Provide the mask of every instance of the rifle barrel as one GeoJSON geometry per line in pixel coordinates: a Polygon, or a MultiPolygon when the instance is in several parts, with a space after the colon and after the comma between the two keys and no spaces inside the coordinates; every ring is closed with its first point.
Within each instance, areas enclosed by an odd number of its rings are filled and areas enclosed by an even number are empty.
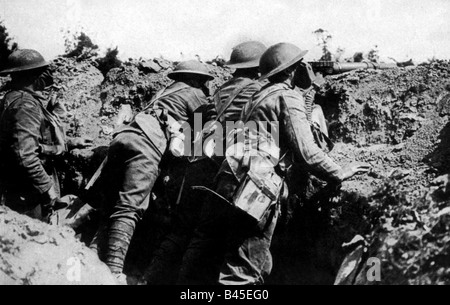
{"type": "Polygon", "coordinates": [[[370,62],[348,63],[340,63],[336,62],[334,63],[333,64],[333,74],[338,74],[347,72],[360,69],[380,69],[380,70],[397,68],[397,65],[394,63],[374,63],[370,62]]]}
{"type": "Polygon", "coordinates": [[[362,62],[347,62],[339,63],[341,62],[323,61],[319,61],[315,62],[309,62],[313,68],[315,72],[320,72],[326,75],[339,74],[355,70],[362,69],[377,69],[381,70],[397,68],[398,67],[396,63],[384,63],[362,62]]]}

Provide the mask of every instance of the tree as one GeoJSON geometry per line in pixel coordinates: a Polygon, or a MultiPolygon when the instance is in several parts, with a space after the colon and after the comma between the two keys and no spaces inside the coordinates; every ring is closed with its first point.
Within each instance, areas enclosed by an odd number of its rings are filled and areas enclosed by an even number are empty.
{"type": "Polygon", "coordinates": [[[341,47],[338,47],[335,54],[335,60],[336,62],[340,62],[344,60],[343,59],[342,57],[345,52],[345,49],[341,47]]]}
{"type": "Polygon", "coordinates": [[[118,47],[114,48],[116,49],[108,48],[104,57],[102,58],[97,59],[96,61],[98,65],[98,69],[101,71],[104,76],[106,76],[109,71],[114,68],[120,67],[122,63],[117,57],[119,53],[118,47]]]}
{"type": "Polygon", "coordinates": [[[6,64],[7,59],[10,54],[18,48],[18,47],[17,43],[13,42],[12,43],[12,38],[10,38],[9,34],[3,22],[3,21],[0,20],[0,70],[3,70],[6,64]]]}
{"type": "Polygon", "coordinates": [[[322,49],[323,54],[321,58],[320,57],[320,61],[331,61],[333,60],[333,56],[329,49],[329,43],[330,43],[332,39],[332,35],[326,30],[320,28],[312,33],[315,35],[318,42],[318,47],[319,45],[322,49]]]}
{"type": "Polygon", "coordinates": [[[97,53],[99,46],[94,44],[89,36],[83,32],[73,34],[69,31],[67,31],[65,37],[65,48],[66,54],[63,56],[70,58],[75,58],[79,61],[90,59],[97,56],[99,54],[97,53]]]}
{"type": "Polygon", "coordinates": [[[369,51],[367,57],[369,61],[377,63],[379,62],[379,52],[377,44],[376,46],[375,44],[374,48],[369,51]]]}

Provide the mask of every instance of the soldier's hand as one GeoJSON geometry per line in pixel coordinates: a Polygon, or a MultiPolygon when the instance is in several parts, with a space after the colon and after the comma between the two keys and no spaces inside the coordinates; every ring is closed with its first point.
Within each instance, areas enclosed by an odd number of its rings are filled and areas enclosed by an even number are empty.
{"type": "Polygon", "coordinates": [[[76,138],[69,141],[68,145],[70,148],[71,149],[81,149],[91,147],[93,144],[93,139],[89,137],[82,137],[80,138],[76,138]]]}
{"type": "Polygon", "coordinates": [[[354,164],[351,164],[345,168],[344,169],[344,176],[343,180],[347,180],[355,176],[356,175],[367,173],[371,168],[371,166],[367,164],[356,163],[352,163],[354,164]]]}

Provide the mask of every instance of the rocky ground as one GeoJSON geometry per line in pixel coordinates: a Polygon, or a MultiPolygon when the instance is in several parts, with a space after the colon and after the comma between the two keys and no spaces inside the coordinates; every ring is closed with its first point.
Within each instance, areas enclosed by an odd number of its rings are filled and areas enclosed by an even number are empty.
{"type": "MultiPolygon", "coordinates": [[[[450,284],[450,200],[444,191],[432,182],[435,178],[450,171],[448,159],[450,150],[448,117],[439,115],[439,101],[447,99],[446,80],[450,75],[450,62],[436,61],[414,67],[382,71],[357,71],[327,78],[327,84],[317,96],[317,101],[323,108],[330,123],[332,137],[337,144],[331,155],[343,166],[355,161],[371,164],[372,169],[368,175],[359,176],[343,184],[340,195],[319,205],[307,204],[296,207],[294,217],[287,225],[280,226],[274,240],[274,271],[268,282],[277,284],[318,283],[333,283],[344,259],[352,261],[352,247],[341,247],[358,235],[364,238],[364,246],[367,250],[352,270],[352,275],[346,279],[347,283],[370,284],[364,275],[367,268],[366,260],[371,256],[381,259],[381,284],[450,284]]],[[[101,161],[114,129],[118,112],[122,104],[131,104],[134,110],[142,109],[157,91],[169,82],[167,74],[175,64],[161,59],[124,62],[121,68],[112,69],[104,79],[92,62],[78,62],[65,58],[59,58],[55,62],[58,95],[66,104],[70,114],[65,121],[70,136],[89,136],[94,139],[95,149],[72,152],[61,165],[64,193],[79,194],[101,161]]],[[[31,222],[10,212],[0,211],[0,220],[9,219],[8,228],[1,226],[0,235],[2,251],[10,249],[4,241],[7,237],[23,245],[33,238],[27,227],[31,222]],[[10,231],[22,232],[11,237],[10,231]]],[[[17,255],[18,260],[6,255],[0,266],[0,270],[17,283],[27,283],[18,270],[28,264],[17,255]]],[[[229,71],[215,66],[210,66],[217,79],[212,85],[212,90],[230,77],[229,71]]],[[[72,237],[67,237],[66,249],[78,244],[72,237]]],[[[44,279],[47,271],[41,269],[34,277],[44,279]]],[[[45,251],[51,242],[47,241],[39,246],[45,251]]],[[[24,245],[17,253],[27,251],[24,245]]],[[[5,79],[0,79],[0,86],[5,79]]]]}
{"type": "Polygon", "coordinates": [[[96,254],[75,238],[75,232],[68,228],[53,227],[18,214],[0,206],[0,284],[27,285],[41,285],[45,284],[58,285],[113,285],[117,282],[105,264],[101,263],[96,254]]]}

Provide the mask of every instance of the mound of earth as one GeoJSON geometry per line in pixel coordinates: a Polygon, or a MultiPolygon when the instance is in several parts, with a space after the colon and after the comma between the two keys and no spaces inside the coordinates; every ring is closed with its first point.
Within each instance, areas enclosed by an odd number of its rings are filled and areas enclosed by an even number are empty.
{"type": "Polygon", "coordinates": [[[20,215],[0,205],[0,285],[115,285],[116,282],[108,267],[99,260],[96,254],[75,238],[75,234],[71,229],[54,227],[32,219],[26,216],[20,215]]]}
{"type": "MultiPolygon", "coordinates": [[[[382,71],[360,71],[329,77],[326,88],[317,96],[331,124],[331,132],[337,145],[330,155],[342,165],[358,162],[368,163],[373,167],[368,175],[358,176],[343,183],[341,196],[320,206],[299,208],[299,220],[304,225],[294,225],[289,240],[296,238],[300,247],[304,247],[308,250],[293,252],[292,256],[303,257],[313,268],[306,272],[305,277],[321,283],[332,283],[345,257],[347,265],[343,267],[353,266],[353,279],[344,283],[361,284],[374,284],[367,279],[368,263],[371,256],[381,260],[381,282],[374,282],[385,284],[450,284],[450,250],[449,219],[450,197],[433,182],[435,178],[450,171],[449,117],[441,117],[438,112],[437,104],[447,94],[445,80],[450,75],[450,63],[446,61],[435,61],[410,69],[397,69],[382,71]],[[354,257],[355,252],[343,249],[342,244],[351,242],[355,236],[364,237],[366,251],[362,257],[354,257]]],[[[295,283],[300,281],[292,274],[286,280],[295,283]]],[[[289,270],[289,266],[283,266],[282,271],[289,270]]]]}
{"type": "Polygon", "coordinates": [[[336,140],[348,143],[354,143],[362,146],[370,144],[399,144],[414,135],[425,122],[434,120],[436,116],[436,106],[440,96],[445,92],[446,82],[450,75],[450,63],[446,61],[435,61],[431,63],[425,63],[413,68],[412,67],[386,70],[362,70],[350,73],[329,77],[327,84],[320,94],[318,103],[322,105],[332,125],[331,130],[336,140]]]}

